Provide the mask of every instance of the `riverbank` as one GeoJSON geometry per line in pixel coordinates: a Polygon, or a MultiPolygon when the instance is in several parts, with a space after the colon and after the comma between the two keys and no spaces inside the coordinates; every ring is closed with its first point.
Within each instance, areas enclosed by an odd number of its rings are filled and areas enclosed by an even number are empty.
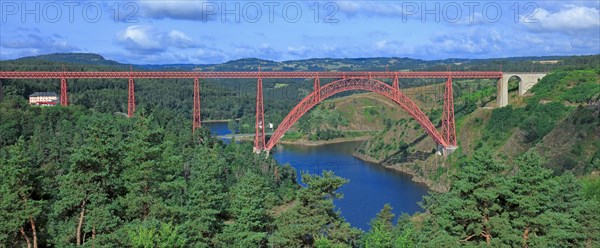
{"type": "Polygon", "coordinates": [[[312,141],[304,139],[300,139],[292,141],[286,140],[281,140],[277,143],[284,144],[298,145],[309,146],[316,146],[330,144],[342,143],[349,142],[364,141],[369,139],[372,137],[369,135],[367,136],[362,136],[347,138],[338,138],[327,140],[322,140],[312,141]]]}
{"type": "Polygon", "coordinates": [[[400,164],[386,165],[385,163],[380,165],[382,165],[382,166],[411,175],[412,176],[412,180],[413,182],[425,184],[429,190],[440,193],[448,192],[449,190],[449,185],[447,185],[437,182],[431,180],[423,177],[420,175],[412,168],[407,167],[400,164]]]}
{"type": "MultiPolygon", "coordinates": [[[[322,140],[312,141],[304,139],[292,140],[294,141],[288,140],[281,140],[276,143],[280,144],[292,145],[309,146],[318,146],[322,145],[342,143],[351,142],[363,141],[367,140],[371,138],[371,136],[357,136],[359,137],[342,138],[338,138],[327,140],[322,140]]],[[[237,141],[253,141],[255,136],[239,136],[234,138],[237,141]]]]}
{"type": "Polygon", "coordinates": [[[416,171],[412,168],[400,163],[393,164],[387,163],[382,160],[378,160],[371,157],[363,154],[359,154],[356,150],[352,155],[357,158],[366,162],[375,163],[383,167],[409,175],[412,177],[411,181],[422,184],[426,185],[428,189],[432,191],[441,193],[449,191],[449,186],[438,182],[435,182],[422,176],[416,171]]]}
{"type": "MultiPolygon", "coordinates": [[[[200,122],[205,123],[227,123],[233,119],[222,119],[220,120],[203,120],[200,122]]],[[[239,120],[239,118],[235,119],[232,120],[239,120]]]]}

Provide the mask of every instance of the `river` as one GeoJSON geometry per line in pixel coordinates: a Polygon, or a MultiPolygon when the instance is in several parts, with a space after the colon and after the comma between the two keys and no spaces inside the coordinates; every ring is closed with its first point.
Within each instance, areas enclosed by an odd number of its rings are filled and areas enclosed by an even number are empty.
{"type": "MultiPolygon", "coordinates": [[[[379,165],[363,161],[352,156],[354,150],[361,142],[345,142],[347,143],[330,144],[317,146],[285,145],[279,144],[272,150],[272,156],[281,164],[290,163],[298,172],[298,176],[302,170],[314,174],[320,174],[324,170],[332,170],[336,175],[351,180],[339,190],[345,197],[334,201],[335,206],[340,210],[343,217],[353,226],[366,231],[370,229],[369,222],[382,208],[385,203],[389,203],[393,208],[393,212],[398,216],[402,213],[412,214],[422,210],[417,204],[427,192],[426,186],[411,181],[411,176],[385,168],[379,165]]],[[[221,135],[230,133],[226,123],[206,123],[205,125],[214,133],[221,135]]]]}

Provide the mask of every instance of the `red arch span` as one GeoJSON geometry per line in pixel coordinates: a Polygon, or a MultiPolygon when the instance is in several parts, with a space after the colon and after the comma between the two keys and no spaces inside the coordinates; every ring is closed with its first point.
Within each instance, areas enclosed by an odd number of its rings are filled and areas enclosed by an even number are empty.
{"type": "Polygon", "coordinates": [[[442,137],[428,117],[418,108],[418,106],[407,97],[399,90],[383,82],[377,80],[366,78],[348,78],[335,81],[321,87],[320,90],[314,91],[303,99],[284,119],[273,134],[266,145],[265,150],[270,151],[283,136],[283,134],[307,112],[317,104],[322,101],[338,93],[353,90],[364,90],[374,92],[386,97],[397,103],[415,119],[425,130],[428,135],[432,137],[437,144],[447,147],[447,143],[442,137]]]}

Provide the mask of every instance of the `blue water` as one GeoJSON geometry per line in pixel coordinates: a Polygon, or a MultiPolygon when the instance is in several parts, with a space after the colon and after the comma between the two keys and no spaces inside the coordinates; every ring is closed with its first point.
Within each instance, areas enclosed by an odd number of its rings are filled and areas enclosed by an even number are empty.
{"type": "MultiPolygon", "coordinates": [[[[351,156],[360,142],[345,142],[347,143],[332,144],[317,146],[285,145],[279,144],[273,149],[272,156],[281,164],[288,163],[298,170],[298,176],[303,171],[314,174],[320,174],[324,170],[333,171],[336,175],[351,180],[339,190],[345,197],[334,202],[341,212],[342,216],[354,226],[369,231],[369,222],[382,208],[384,204],[389,203],[394,209],[396,216],[405,213],[411,214],[422,210],[417,203],[422,200],[422,196],[427,195],[427,189],[424,185],[411,182],[411,176],[388,169],[376,164],[366,162],[351,156]]],[[[221,134],[227,133],[227,123],[211,123],[206,125],[214,132],[221,134]]]]}
{"type": "Polygon", "coordinates": [[[209,129],[210,129],[214,136],[215,135],[226,135],[231,133],[231,132],[228,127],[228,123],[226,122],[213,122],[209,123],[202,123],[203,126],[208,128],[209,129]]]}
{"type": "MultiPolygon", "coordinates": [[[[228,123],[226,122],[212,122],[208,123],[202,123],[203,126],[208,128],[211,132],[213,135],[217,136],[222,135],[226,135],[232,133],[231,131],[228,127],[228,123]]],[[[225,144],[229,144],[231,141],[231,139],[222,139],[222,140],[225,144]]]]}

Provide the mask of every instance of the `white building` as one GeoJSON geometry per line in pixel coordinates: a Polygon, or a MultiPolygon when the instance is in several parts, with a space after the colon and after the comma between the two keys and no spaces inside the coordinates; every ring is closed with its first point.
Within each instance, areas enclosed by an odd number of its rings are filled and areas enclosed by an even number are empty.
{"type": "Polygon", "coordinates": [[[59,99],[58,95],[56,93],[52,92],[35,92],[29,96],[29,104],[32,105],[53,106],[57,104],[59,99]]]}

